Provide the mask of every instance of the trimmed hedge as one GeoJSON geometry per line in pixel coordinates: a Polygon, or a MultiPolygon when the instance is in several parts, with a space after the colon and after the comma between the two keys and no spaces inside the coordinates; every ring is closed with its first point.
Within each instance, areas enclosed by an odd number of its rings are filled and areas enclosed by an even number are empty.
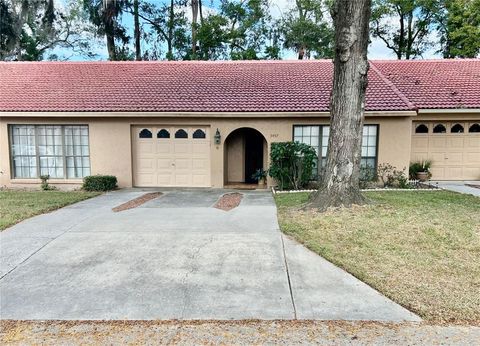
{"type": "Polygon", "coordinates": [[[97,175],[93,176],[88,176],[84,178],[83,183],[83,189],[87,191],[109,191],[115,189],[117,186],[117,179],[115,176],[105,175],[97,175]]]}

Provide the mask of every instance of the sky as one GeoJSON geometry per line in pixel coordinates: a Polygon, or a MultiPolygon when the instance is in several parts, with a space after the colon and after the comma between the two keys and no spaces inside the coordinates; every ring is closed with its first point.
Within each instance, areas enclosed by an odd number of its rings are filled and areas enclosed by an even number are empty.
{"type": "MultiPolygon", "coordinates": [[[[369,59],[396,59],[396,57],[392,50],[388,49],[383,41],[379,39],[372,38],[372,41],[369,47],[368,52],[369,59]]],[[[288,10],[294,6],[295,0],[270,0],[270,8],[272,17],[277,18],[281,18],[288,10]]],[[[216,11],[215,7],[219,5],[219,0],[203,0],[204,13],[211,13],[216,11]]],[[[124,15],[122,19],[123,24],[132,32],[129,36],[133,36],[133,20],[131,15],[124,15]]],[[[423,54],[423,59],[436,58],[442,58],[436,51],[439,47],[433,47],[423,54]]],[[[108,56],[106,49],[106,44],[101,45],[95,50],[98,55],[98,60],[106,60],[108,56]]],[[[282,55],[283,60],[297,59],[297,55],[296,52],[292,51],[283,50],[282,55]]],[[[70,56],[70,60],[83,60],[84,57],[67,54],[60,54],[66,56],[70,56]]],[[[62,7],[62,2],[69,0],[55,0],[62,7]]],[[[150,2],[164,2],[164,0],[147,0],[150,2]]],[[[133,52],[134,49],[132,40],[131,47],[133,52]]],[[[191,15],[187,12],[187,17],[191,15]]]]}

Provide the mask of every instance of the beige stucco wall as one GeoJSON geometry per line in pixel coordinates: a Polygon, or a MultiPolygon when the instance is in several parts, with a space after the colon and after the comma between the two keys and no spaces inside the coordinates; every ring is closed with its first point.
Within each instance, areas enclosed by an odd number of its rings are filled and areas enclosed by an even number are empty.
{"type": "Polygon", "coordinates": [[[410,161],[411,141],[411,118],[397,118],[393,119],[384,119],[380,122],[373,121],[369,119],[364,123],[369,124],[379,123],[378,144],[377,152],[378,154],[378,164],[387,163],[392,165],[398,169],[403,170],[407,173],[410,161]]]}
{"type": "Polygon", "coordinates": [[[225,144],[226,148],[225,147],[226,153],[225,157],[226,163],[226,182],[243,182],[245,178],[245,147],[244,138],[241,133],[235,133],[230,136],[227,143],[225,144]]]}
{"type": "MultiPolygon", "coordinates": [[[[242,127],[251,127],[262,133],[267,143],[264,158],[268,160],[270,144],[274,142],[292,140],[293,124],[328,124],[328,118],[323,114],[301,117],[236,117],[232,115],[224,117],[178,117],[138,117],[138,115],[130,117],[100,118],[91,116],[80,118],[69,118],[55,117],[49,118],[27,117],[0,117],[0,172],[0,186],[17,187],[29,186],[39,184],[39,180],[10,180],[10,169],[7,124],[84,124],[89,125],[91,169],[91,174],[111,174],[118,177],[120,187],[132,187],[132,176],[131,125],[196,125],[210,126],[212,138],[211,155],[211,179],[212,187],[222,187],[227,176],[224,171],[226,156],[224,141],[231,132],[242,127]],[[222,137],[220,145],[213,144],[213,135],[218,127],[222,137]]],[[[410,157],[411,137],[411,117],[403,116],[376,116],[366,118],[366,124],[379,124],[379,142],[378,157],[379,163],[387,162],[399,168],[408,167],[410,157]]],[[[52,180],[51,183],[63,186],[78,186],[82,181],[62,180],[52,180]]],[[[268,183],[273,183],[269,178],[268,183]]]]}

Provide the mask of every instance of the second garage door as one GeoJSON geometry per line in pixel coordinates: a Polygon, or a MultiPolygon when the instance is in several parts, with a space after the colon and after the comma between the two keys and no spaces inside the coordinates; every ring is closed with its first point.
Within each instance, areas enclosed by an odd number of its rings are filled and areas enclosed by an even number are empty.
{"type": "Polygon", "coordinates": [[[185,127],[179,126],[136,126],[132,128],[134,186],[142,187],[172,186],[185,187],[211,187],[210,176],[210,129],[206,126],[185,127]]]}
{"type": "Polygon", "coordinates": [[[430,160],[432,163],[431,173],[434,180],[476,180],[480,179],[480,124],[476,122],[461,121],[457,122],[419,122],[413,124],[412,147],[412,161],[417,161],[430,160]]]}

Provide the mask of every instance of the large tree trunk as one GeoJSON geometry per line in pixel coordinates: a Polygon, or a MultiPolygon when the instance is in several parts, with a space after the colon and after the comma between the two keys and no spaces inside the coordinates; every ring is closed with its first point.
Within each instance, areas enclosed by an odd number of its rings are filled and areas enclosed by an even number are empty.
{"type": "Polygon", "coordinates": [[[305,47],[303,46],[301,46],[298,51],[298,60],[303,60],[305,53],[305,47]]]}
{"type": "Polygon", "coordinates": [[[114,0],[104,0],[104,7],[103,22],[105,30],[105,34],[107,46],[108,56],[109,54],[109,60],[113,61],[117,60],[115,44],[115,24],[116,18],[117,12],[116,14],[115,4],[114,0]]]}
{"type": "Polygon", "coordinates": [[[112,32],[106,31],[107,51],[108,51],[109,59],[110,61],[114,61],[117,60],[116,54],[115,43],[115,38],[112,29],[112,32]]]}
{"type": "Polygon", "coordinates": [[[361,147],[368,65],[367,55],[369,24],[371,9],[371,0],[336,0],[332,12],[335,29],[335,43],[334,76],[331,100],[331,124],[327,158],[327,165],[320,189],[313,195],[307,207],[325,210],[330,207],[349,207],[355,204],[364,204],[364,199],[360,192],[359,182],[360,172],[361,147]]]}
{"type": "Polygon", "coordinates": [[[198,13],[199,7],[198,0],[192,0],[191,7],[192,5],[192,55],[194,59],[196,54],[197,41],[196,37],[197,29],[197,25],[198,13]]]}
{"type": "Polygon", "coordinates": [[[135,47],[135,56],[137,61],[138,61],[142,60],[141,55],[140,34],[139,13],[139,4],[138,0],[134,0],[133,4],[134,20],[134,27],[135,47]]]}
{"type": "Polygon", "coordinates": [[[174,10],[174,0],[171,0],[170,3],[169,14],[168,27],[167,48],[167,52],[166,56],[167,60],[172,60],[174,59],[173,52],[173,42],[175,13],[174,10]]]}

